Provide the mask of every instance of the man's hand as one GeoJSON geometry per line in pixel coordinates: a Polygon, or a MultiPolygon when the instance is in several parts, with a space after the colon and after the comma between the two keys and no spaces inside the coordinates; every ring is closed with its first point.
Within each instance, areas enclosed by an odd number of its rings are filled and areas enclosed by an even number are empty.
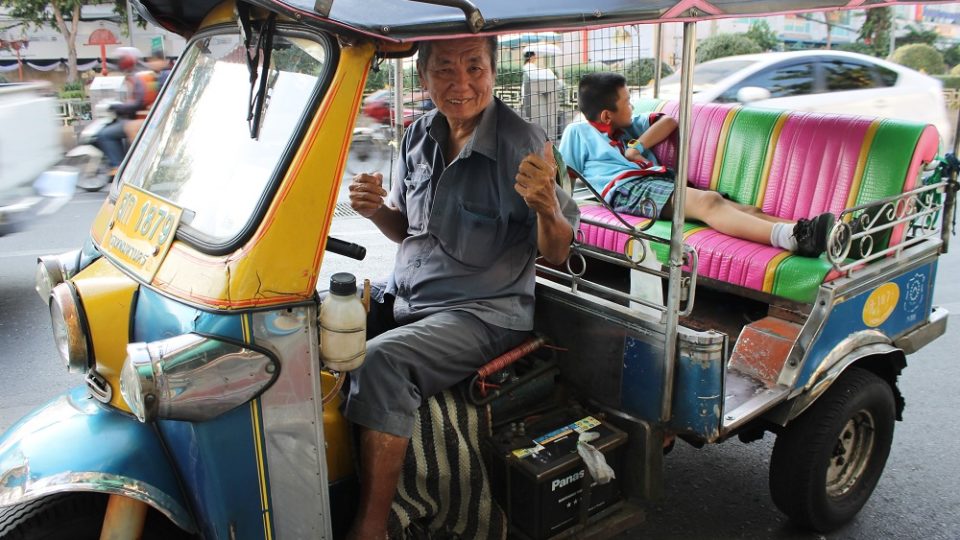
{"type": "Polygon", "coordinates": [[[370,219],[385,206],[385,198],[387,193],[382,186],[383,175],[380,173],[369,174],[363,173],[355,176],[349,186],[349,197],[351,208],[364,217],[370,219]]]}
{"type": "Polygon", "coordinates": [[[572,227],[563,216],[556,193],[556,181],[557,167],[553,152],[553,143],[546,141],[542,156],[532,153],[526,156],[521,163],[517,174],[515,188],[529,207],[537,213],[538,248],[541,255],[551,264],[560,264],[567,258],[573,235],[572,227]]]}
{"type": "Polygon", "coordinates": [[[555,188],[555,183],[557,167],[553,154],[553,144],[550,140],[544,144],[543,156],[531,153],[526,156],[521,163],[516,178],[515,189],[521,196],[529,207],[541,216],[559,213],[559,204],[556,197],[555,188]]]}

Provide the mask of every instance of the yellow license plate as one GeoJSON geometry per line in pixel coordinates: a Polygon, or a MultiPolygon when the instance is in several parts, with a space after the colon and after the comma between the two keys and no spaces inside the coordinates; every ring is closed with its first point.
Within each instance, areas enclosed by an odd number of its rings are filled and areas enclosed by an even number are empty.
{"type": "Polygon", "coordinates": [[[146,282],[151,282],[172,243],[182,214],[182,209],[149,193],[129,185],[124,185],[120,192],[101,248],[108,254],[126,266],[146,282]]]}

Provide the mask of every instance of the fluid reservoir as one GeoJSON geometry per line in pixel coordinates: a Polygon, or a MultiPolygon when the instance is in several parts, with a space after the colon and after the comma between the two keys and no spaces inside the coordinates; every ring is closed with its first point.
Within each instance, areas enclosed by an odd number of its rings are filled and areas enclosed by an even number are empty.
{"type": "Polygon", "coordinates": [[[331,275],[329,293],[322,303],[320,311],[320,337],[321,355],[326,368],[338,371],[347,371],[355,369],[361,365],[365,357],[366,335],[366,311],[357,293],[356,279],[351,273],[342,272],[331,275]]]}

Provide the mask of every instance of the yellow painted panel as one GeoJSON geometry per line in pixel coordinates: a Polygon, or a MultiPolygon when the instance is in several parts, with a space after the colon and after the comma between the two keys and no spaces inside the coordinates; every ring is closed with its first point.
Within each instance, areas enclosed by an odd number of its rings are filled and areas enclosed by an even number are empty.
{"type": "Polygon", "coordinates": [[[91,339],[97,372],[104,377],[112,389],[111,405],[125,411],[131,411],[119,392],[119,380],[121,368],[126,357],[126,350],[130,331],[129,326],[134,295],[139,285],[105,258],[99,258],[71,280],[76,288],[84,309],[91,339]]]}
{"type": "MultiPolygon", "coordinates": [[[[342,479],[353,473],[353,461],[351,455],[351,444],[349,426],[346,420],[340,411],[340,404],[341,400],[339,394],[333,397],[331,401],[323,406],[324,437],[326,441],[326,458],[328,469],[328,479],[331,483],[342,479]]],[[[324,397],[334,389],[336,381],[334,376],[328,372],[321,371],[321,386],[324,397]]],[[[339,376],[344,377],[345,373],[339,376]]]]}

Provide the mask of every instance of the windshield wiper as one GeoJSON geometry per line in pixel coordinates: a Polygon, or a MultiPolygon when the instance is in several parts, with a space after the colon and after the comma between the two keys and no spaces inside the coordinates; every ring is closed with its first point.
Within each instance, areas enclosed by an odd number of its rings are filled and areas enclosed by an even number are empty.
{"type": "Polygon", "coordinates": [[[276,14],[271,12],[265,21],[261,22],[255,44],[251,47],[252,37],[252,22],[250,16],[250,5],[238,2],[237,7],[241,37],[244,45],[244,52],[249,74],[250,90],[249,95],[247,117],[251,138],[258,139],[267,97],[267,89],[268,77],[274,38],[276,14]],[[254,49],[251,55],[251,48],[254,49]]]}

